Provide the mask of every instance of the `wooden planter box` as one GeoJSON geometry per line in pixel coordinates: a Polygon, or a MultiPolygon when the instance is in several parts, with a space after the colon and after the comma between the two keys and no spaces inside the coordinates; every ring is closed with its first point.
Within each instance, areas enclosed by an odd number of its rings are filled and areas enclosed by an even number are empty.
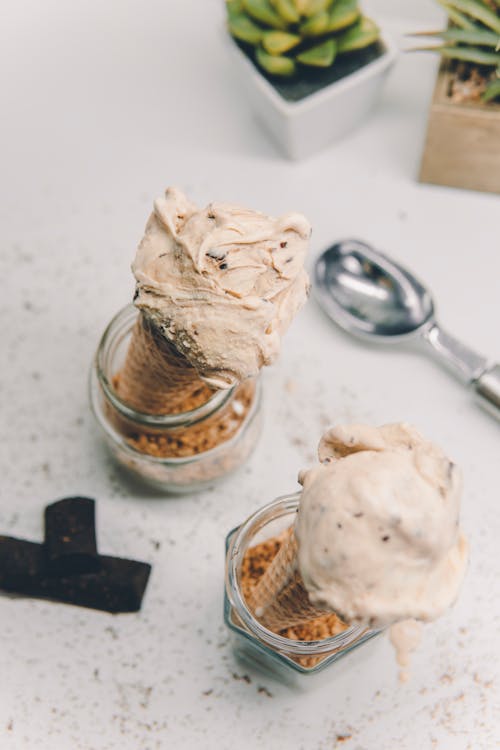
{"type": "Polygon", "coordinates": [[[447,95],[451,75],[445,62],[439,72],[430,111],[426,141],[419,178],[421,182],[496,193],[500,193],[500,104],[454,104],[447,95]]]}

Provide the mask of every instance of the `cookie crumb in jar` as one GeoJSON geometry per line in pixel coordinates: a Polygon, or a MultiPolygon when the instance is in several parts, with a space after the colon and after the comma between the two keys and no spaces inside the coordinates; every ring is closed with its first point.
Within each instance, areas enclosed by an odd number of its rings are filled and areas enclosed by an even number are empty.
{"type": "MultiPolygon", "coordinates": [[[[127,426],[122,417],[120,427],[130,446],[143,453],[160,458],[183,458],[196,455],[202,452],[207,451],[231,439],[237,433],[248,414],[255,398],[255,380],[248,380],[237,386],[234,398],[226,407],[201,422],[180,427],[167,433],[156,434],[147,428],[131,422],[127,426]]],[[[180,413],[186,413],[199,407],[196,394],[188,398],[181,404],[180,413]]],[[[119,372],[113,379],[113,384],[116,390],[119,382],[119,372]]]]}

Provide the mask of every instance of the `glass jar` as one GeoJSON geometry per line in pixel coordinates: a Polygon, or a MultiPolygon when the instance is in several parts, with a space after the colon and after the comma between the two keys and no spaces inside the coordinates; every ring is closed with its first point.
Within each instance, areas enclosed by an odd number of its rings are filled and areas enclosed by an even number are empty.
{"type": "Polygon", "coordinates": [[[253,546],[278,535],[293,524],[299,505],[300,492],[279,498],[257,511],[244,523],[229,533],[226,540],[224,619],[233,636],[233,647],[237,656],[246,663],[259,668],[267,674],[291,684],[303,683],[303,676],[318,674],[380,633],[358,625],[349,627],[337,635],[318,641],[300,641],[287,638],[268,630],[257,621],[246,605],[240,586],[240,572],[246,551],[253,546]]]}
{"type": "Polygon", "coordinates": [[[168,492],[186,493],[205,488],[237,468],[248,458],[259,436],[261,423],[261,390],[259,378],[255,379],[252,399],[246,413],[242,416],[242,404],[238,400],[238,387],[218,391],[205,403],[190,411],[168,415],[154,415],[138,412],[120,399],[114,386],[114,379],[123,366],[134,326],[139,314],[134,305],[128,305],[113,318],[102,336],[91,368],[89,390],[91,407],[110,451],[120,464],[154,486],[168,492]],[[226,416],[236,416],[241,422],[230,438],[212,448],[196,454],[180,457],[164,457],[140,451],[137,435],[146,441],[166,439],[170,440],[188,436],[190,428],[197,424],[198,431],[201,423],[215,416],[226,416]]]}

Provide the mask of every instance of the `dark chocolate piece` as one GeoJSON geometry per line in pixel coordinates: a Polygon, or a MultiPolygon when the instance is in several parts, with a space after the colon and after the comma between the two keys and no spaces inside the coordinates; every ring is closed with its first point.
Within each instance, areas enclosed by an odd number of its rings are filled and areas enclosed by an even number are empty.
{"type": "Polygon", "coordinates": [[[43,545],[10,537],[0,536],[0,589],[14,593],[26,594],[30,595],[31,590],[38,588],[40,576],[46,569],[45,554],[43,545]]]}
{"type": "Polygon", "coordinates": [[[8,592],[36,598],[47,599],[114,613],[139,611],[151,569],[150,564],[124,559],[105,556],[100,556],[100,570],[94,573],[67,575],[55,575],[48,562],[44,545],[8,537],[0,536],[0,588],[8,592]]]}
{"type": "Polygon", "coordinates": [[[67,575],[79,573],[97,572],[100,567],[99,557],[97,549],[95,527],[95,502],[92,498],[80,497],[69,497],[47,506],[45,510],[45,544],[47,559],[51,572],[67,575]]]}
{"type": "Polygon", "coordinates": [[[15,594],[57,601],[114,613],[139,611],[151,569],[150,564],[121,558],[98,555],[95,528],[95,503],[91,498],[72,497],[56,502],[45,509],[45,543],[39,544],[0,535],[0,589],[15,594]]]}

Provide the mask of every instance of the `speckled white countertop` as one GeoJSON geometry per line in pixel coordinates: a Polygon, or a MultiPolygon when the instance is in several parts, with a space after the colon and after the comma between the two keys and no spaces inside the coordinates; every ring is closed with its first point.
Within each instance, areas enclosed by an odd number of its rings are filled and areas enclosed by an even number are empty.
{"type": "MultiPolygon", "coordinates": [[[[68,494],[85,493],[98,499],[98,542],[103,552],[151,561],[153,571],[141,614],[116,616],[46,602],[0,597],[0,750],[152,750],[167,748],[310,750],[491,750],[499,734],[498,645],[499,641],[498,544],[499,425],[476,407],[467,392],[431,361],[402,349],[376,350],[357,344],[332,328],[312,300],[287,335],[280,362],[265,373],[265,429],[256,452],[238,476],[196,497],[162,499],[127,479],[110,460],[98,439],[85,394],[87,372],[98,338],[112,315],[131,298],[133,286],[129,265],[154,198],[169,184],[179,184],[200,204],[213,199],[231,200],[276,214],[292,209],[304,211],[314,226],[311,259],[332,239],[350,235],[369,239],[408,264],[432,286],[444,325],[483,352],[500,358],[498,339],[500,262],[497,197],[423,186],[415,182],[436,61],[422,56],[404,57],[391,75],[381,106],[369,123],[350,138],[300,165],[283,161],[254,122],[221,43],[219,0],[25,1],[6,0],[0,36],[2,111],[0,122],[1,358],[0,362],[1,436],[0,533],[40,540],[44,504],[68,494]],[[427,628],[408,683],[400,687],[392,651],[385,640],[347,673],[332,668],[328,685],[301,694],[238,665],[222,623],[223,553],[225,533],[263,503],[296,487],[297,470],[313,460],[317,440],[325,423],[352,420],[379,422],[409,420],[445,447],[465,471],[463,523],[472,543],[471,563],[461,599],[450,614],[427,628]]],[[[371,6],[397,7],[411,26],[414,2],[371,2],[371,6]]],[[[422,15],[432,17],[432,4],[422,3],[422,15]]]]}

